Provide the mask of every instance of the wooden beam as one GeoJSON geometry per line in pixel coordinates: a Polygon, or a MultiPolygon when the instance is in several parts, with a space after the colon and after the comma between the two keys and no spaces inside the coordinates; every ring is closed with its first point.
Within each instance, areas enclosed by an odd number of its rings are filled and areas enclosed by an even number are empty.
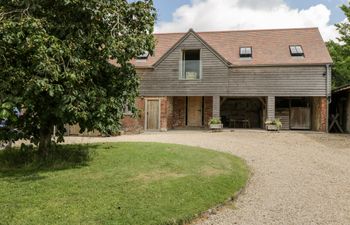
{"type": "Polygon", "coordinates": [[[221,107],[228,98],[227,97],[223,97],[221,101],[220,100],[220,105],[221,107]]]}
{"type": "Polygon", "coordinates": [[[265,103],[264,98],[260,97],[258,97],[259,101],[263,104],[264,107],[266,107],[266,101],[265,103]]]}

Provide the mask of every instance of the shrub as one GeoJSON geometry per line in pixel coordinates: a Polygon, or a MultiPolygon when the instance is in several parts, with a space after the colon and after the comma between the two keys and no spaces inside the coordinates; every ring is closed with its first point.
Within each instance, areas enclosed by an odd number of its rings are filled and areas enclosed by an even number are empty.
{"type": "Polygon", "coordinates": [[[220,118],[214,117],[212,117],[209,121],[208,125],[209,123],[209,125],[214,124],[221,124],[222,123],[220,118]]]}
{"type": "Polygon", "coordinates": [[[275,125],[277,128],[278,129],[282,128],[282,123],[280,119],[281,118],[276,118],[273,120],[268,120],[264,123],[267,125],[275,125]]]}

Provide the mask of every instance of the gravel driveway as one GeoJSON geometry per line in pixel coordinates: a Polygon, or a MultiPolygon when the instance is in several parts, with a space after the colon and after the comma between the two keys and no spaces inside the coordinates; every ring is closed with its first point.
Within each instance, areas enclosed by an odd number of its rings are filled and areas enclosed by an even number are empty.
{"type": "Polygon", "coordinates": [[[203,147],[231,153],[244,158],[253,170],[253,175],[249,184],[244,192],[236,201],[235,208],[227,207],[205,219],[196,222],[200,224],[237,224],[241,225],[284,224],[302,225],[323,224],[350,224],[350,135],[333,135],[309,132],[286,132],[274,133],[262,131],[237,130],[233,132],[212,133],[204,131],[172,131],[164,133],[149,133],[138,135],[130,135],[108,138],[92,138],[70,137],[65,140],[72,143],[120,141],[144,141],[176,143],[203,147]]]}

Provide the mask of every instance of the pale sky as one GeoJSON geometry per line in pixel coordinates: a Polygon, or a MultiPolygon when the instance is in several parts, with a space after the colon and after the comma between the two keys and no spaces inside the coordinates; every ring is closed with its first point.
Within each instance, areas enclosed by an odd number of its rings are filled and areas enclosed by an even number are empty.
{"type": "Polygon", "coordinates": [[[310,27],[318,27],[325,41],[336,38],[338,35],[333,24],[343,21],[345,17],[339,6],[348,0],[153,0],[157,9],[158,17],[156,28],[156,32],[186,32],[190,27],[197,31],[233,30],[242,29],[256,29],[310,27]]]}

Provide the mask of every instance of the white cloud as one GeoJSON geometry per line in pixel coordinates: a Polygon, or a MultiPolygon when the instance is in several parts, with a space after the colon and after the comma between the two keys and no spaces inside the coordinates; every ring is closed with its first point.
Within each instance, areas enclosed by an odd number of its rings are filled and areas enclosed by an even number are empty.
{"type": "Polygon", "coordinates": [[[229,30],[232,29],[258,29],[281,28],[312,27],[318,27],[325,41],[335,39],[338,34],[334,26],[329,24],[331,12],[325,5],[319,4],[303,10],[293,9],[286,5],[283,0],[268,0],[264,1],[260,0],[192,0],[191,5],[184,5],[180,7],[174,12],[172,21],[168,22],[159,22],[156,27],[156,32],[186,32],[190,27],[198,31],[229,30]]]}

